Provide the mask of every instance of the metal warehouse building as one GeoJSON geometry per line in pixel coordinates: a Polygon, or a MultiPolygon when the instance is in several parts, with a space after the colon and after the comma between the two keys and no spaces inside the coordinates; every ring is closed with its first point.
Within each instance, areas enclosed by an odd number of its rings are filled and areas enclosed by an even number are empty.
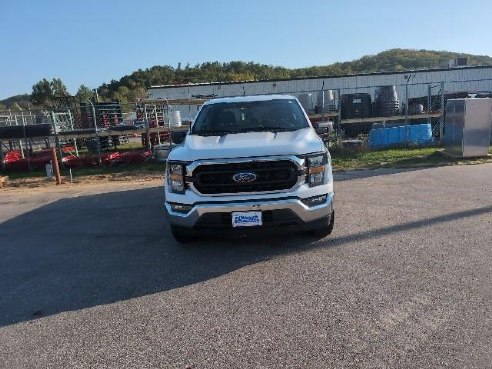
{"type": "Polygon", "coordinates": [[[149,99],[187,99],[279,93],[288,93],[296,95],[324,90],[335,90],[340,94],[361,92],[370,94],[374,98],[375,89],[380,86],[394,85],[401,100],[405,99],[407,89],[409,99],[427,96],[430,90],[443,87],[446,93],[462,92],[477,93],[492,93],[492,67],[477,66],[446,69],[420,70],[388,73],[374,73],[355,75],[349,75],[337,77],[319,77],[295,79],[236,82],[222,82],[197,84],[153,86],[147,90],[149,99]]]}

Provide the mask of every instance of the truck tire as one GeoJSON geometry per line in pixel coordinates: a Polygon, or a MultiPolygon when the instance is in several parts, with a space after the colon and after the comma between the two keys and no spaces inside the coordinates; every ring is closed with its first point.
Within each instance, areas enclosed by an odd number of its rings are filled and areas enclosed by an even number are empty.
{"type": "Polygon", "coordinates": [[[333,211],[330,217],[326,217],[325,220],[326,225],[320,228],[314,230],[313,233],[315,236],[323,238],[331,234],[334,228],[335,214],[333,211]]]}
{"type": "Polygon", "coordinates": [[[179,243],[188,243],[193,242],[194,238],[191,232],[193,232],[190,230],[182,227],[171,225],[171,232],[175,240],[179,243]]]}

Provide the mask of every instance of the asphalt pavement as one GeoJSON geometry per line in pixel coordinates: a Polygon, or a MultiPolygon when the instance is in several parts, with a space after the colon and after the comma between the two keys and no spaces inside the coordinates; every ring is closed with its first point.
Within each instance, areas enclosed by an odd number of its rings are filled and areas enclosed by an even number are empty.
{"type": "Polygon", "coordinates": [[[0,191],[0,368],[447,368],[492,368],[492,164],[409,170],[377,170],[340,173],[336,175],[336,224],[332,236],[320,240],[305,234],[202,239],[187,247],[173,241],[162,209],[162,188],[156,183],[78,187],[39,191],[0,191]]]}

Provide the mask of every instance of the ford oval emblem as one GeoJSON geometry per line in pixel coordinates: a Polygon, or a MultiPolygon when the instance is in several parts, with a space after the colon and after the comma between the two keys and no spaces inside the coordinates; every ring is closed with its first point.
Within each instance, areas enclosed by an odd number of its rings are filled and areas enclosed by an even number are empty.
{"type": "Polygon", "coordinates": [[[241,183],[249,183],[254,181],[257,179],[257,175],[255,173],[251,172],[238,172],[233,176],[233,180],[236,182],[241,183]]]}

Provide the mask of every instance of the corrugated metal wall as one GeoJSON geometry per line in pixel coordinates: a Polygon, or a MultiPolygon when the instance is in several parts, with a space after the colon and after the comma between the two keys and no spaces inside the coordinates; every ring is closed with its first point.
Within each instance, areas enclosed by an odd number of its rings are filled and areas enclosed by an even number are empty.
{"type": "Polygon", "coordinates": [[[217,97],[281,93],[288,93],[296,95],[306,92],[319,91],[325,89],[341,90],[341,93],[368,92],[374,97],[375,87],[387,85],[395,85],[399,96],[403,97],[405,93],[405,75],[412,75],[409,84],[409,98],[427,96],[427,85],[432,84],[439,84],[444,81],[446,92],[468,91],[472,92],[481,91],[492,91],[492,67],[475,67],[444,70],[408,72],[404,73],[359,75],[329,78],[318,78],[236,83],[212,84],[176,86],[151,87],[148,91],[149,98],[154,99],[164,98],[171,99],[187,99],[212,95],[217,97]]]}

